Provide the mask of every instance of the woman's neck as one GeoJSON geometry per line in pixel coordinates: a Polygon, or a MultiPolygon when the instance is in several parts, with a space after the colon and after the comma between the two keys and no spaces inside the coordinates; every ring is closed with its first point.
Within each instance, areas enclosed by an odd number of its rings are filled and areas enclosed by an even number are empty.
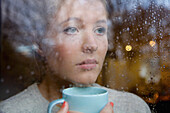
{"type": "Polygon", "coordinates": [[[54,79],[53,80],[54,75],[53,74],[50,78],[50,76],[45,76],[43,80],[38,86],[39,89],[43,97],[45,98],[50,102],[54,100],[58,99],[62,97],[62,89],[67,88],[73,85],[69,82],[64,80],[57,77],[54,79]]]}

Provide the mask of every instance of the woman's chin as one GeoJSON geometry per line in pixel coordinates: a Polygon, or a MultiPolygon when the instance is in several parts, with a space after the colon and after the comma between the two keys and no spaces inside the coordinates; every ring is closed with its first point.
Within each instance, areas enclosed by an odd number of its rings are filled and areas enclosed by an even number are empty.
{"type": "Polygon", "coordinates": [[[72,83],[77,87],[88,87],[95,83],[95,80],[91,81],[93,80],[89,81],[77,81],[72,83]]]}

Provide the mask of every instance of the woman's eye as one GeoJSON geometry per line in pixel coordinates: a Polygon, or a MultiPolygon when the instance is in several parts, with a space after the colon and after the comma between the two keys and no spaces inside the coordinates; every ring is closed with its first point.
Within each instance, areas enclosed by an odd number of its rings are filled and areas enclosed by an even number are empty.
{"type": "Polygon", "coordinates": [[[98,27],[95,31],[95,32],[97,35],[101,35],[101,36],[105,34],[106,33],[106,29],[103,27],[99,28],[98,27]]]}
{"type": "Polygon", "coordinates": [[[74,27],[69,27],[65,29],[64,28],[64,32],[67,34],[76,34],[78,31],[78,29],[74,27]]]}

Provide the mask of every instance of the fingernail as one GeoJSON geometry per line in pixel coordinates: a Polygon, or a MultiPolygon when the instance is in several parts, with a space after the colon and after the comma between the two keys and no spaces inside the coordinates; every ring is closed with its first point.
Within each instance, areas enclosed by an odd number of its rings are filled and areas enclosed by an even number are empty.
{"type": "Polygon", "coordinates": [[[66,103],[65,100],[61,108],[64,108],[66,103]]]}
{"type": "Polygon", "coordinates": [[[110,102],[111,106],[113,107],[114,106],[113,102],[110,102]]]}

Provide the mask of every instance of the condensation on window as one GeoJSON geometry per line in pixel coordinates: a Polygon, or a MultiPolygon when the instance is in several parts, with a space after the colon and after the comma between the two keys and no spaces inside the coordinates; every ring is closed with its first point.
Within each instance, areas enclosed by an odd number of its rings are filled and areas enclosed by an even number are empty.
{"type": "Polygon", "coordinates": [[[170,73],[169,69],[170,63],[170,10],[170,1],[168,0],[112,0],[112,10],[111,21],[112,25],[111,32],[111,37],[109,43],[109,49],[102,73],[103,84],[108,87],[123,91],[127,91],[135,93],[141,97],[150,105],[152,112],[157,113],[165,112],[165,108],[168,112],[168,106],[170,98],[170,87],[169,83],[170,79],[170,73]]]}
{"type": "MultiPolygon", "coordinates": [[[[135,93],[146,101],[150,107],[153,113],[162,113],[168,109],[170,98],[170,83],[169,85],[170,77],[170,31],[170,0],[111,0],[110,5],[109,19],[108,24],[110,28],[108,32],[109,49],[107,53],[103,68],[97,80],[98,83],[107,87],[123,91],[135,93]]],[[[18,3],[12,0],[2,0],[2,20],[3,24],[2,28],[1,63],[0,90],[0,101],[5,99],[19,92],[42,77],[37,76],[38,75],[43,74],[44,67],[39,67],[39,62],[36,61],[32,53],[37,50],[37,45],[32,40],[39,40],[40,37],[44,35],[46,19],[43,8],[44,4],[40,1],[33,2],[33,0],[28,1],[22,0],[18,3]],[[42,32],[37,32],[36,29],[38,29],[42,32]],[[18,37],[23,36],[22,39],[18,37]]],[[[51,44],[53,42],[47,42],[51,44]]]]}

